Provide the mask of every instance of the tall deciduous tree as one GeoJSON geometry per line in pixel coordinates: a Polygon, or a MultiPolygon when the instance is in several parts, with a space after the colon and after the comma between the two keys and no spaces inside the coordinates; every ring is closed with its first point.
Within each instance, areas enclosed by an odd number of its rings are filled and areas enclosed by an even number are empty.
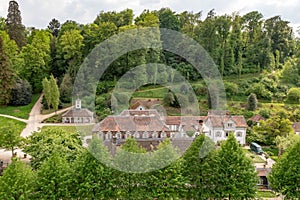
{"type": "Polygon", "coordinates": [[[22,24],[21,12],[20,12],[18,3],[14,0],[9,2],[9,5],[7,18],[5,22],[6,22],[6,28],[9,35],[11,39],[15,40],[18,45],[20,48],[26,45],[25,34],[25,28],[22,24]]]}
{"type": "Polygon", "coordinates": [[[272,189],[283,194],[288,199],[294,199],[299,198],[300,194],[299,187],[300,189],[300,172],[299,174],[300,166],[300,156],[299,158],[300,150],[300,141],[299,141],[293,145],[287,152],[283,154],[282,158],[272,167],[272,171],[268,178],[270,182],[272,189]]]}
{"type": "Polygon", "coordinates": [[[72,79],[71,77],[67,72],[64,76],[59,89],[60,94],[60,98],[62,102],[68,103],[71,102],[71,98],[73,89],[72,79]]]}
{"type": "Polygon", "coordinates": [[[45,77],[42,82],[43,87],[43,91],[44,97],[45,98],[47,103],[48,109],[50,109],[51,103],[51,88],[50,81],[45,77]]]}
{"type": "Polygon", "coordinates": [[[3,41],[1,35],[0,37],[0,105],[7,105],[9,102],[11,98],[11,92],[14,86],[15,82],[14,77],[14,73],[10,66],[9,60],[4,50],[3,45],[3,41]]]}
{"type": "Polygon", "coordinates": [[[84,39],[79,30],[69,30],[64,33],[59,40],[59,52],[62,56],[62,57],[66,62],[68,66],[67,65],[67,70],[68,72],[71,76],[73,80],[75,80],[77,72],[82,61],[82,47],[84,46],[83,42],[83,38],[84,39]]]}
{"type": "Polygon", "coordinates": [[[188,191],[185,195],[186,198],[191,199],[207,199],[217,197],[216,190],[218,180],[217,163],[216,156],[214,148],[214,143],[208,138],[203,135],[199,135],[194,141],[189,148],[185,153],[183,157],[182,168],[184,177],[188,178],[187,179],[187,186],[188,191]]]}
{"type": "Polygon", "coordinates": [[[217,153],[218,159],[217,169],[215,173],[218,173],[218,182],[215,184],[219,186],[215,189],[221,198],[236,199],[245,199],[254,198],[257,187],[258,178],[256,173],[255,168],[252,164],[250,159],[246,156],[242,149],[236,140],[233,134],[230,134],[227,140],[222,144],[220,149],[217,153]]]}
{"type": "Polygon", "coordinates": [[[55,79],[53,75],[51,75],[50,78],[50,87],[51,93],[50,91],[51,97],[51,104],[54,110],[57,111],[58,109],[59,102],[60,96],[59,90],[56,79],[55,79]]]}
{"type": "Polygon", "coordinates": [[[0,191],[0,195],[2,199],[32,199],[32,194],[34,193],[36,177],[30,166],[29,166],[25,163],[21,161],[14,159],[10,165],[5,169],[3,174],[0,178],[0,185],[1,183],[0,191]]]}
{"type": "Polygon", "coordinates": [[[72,170],[70,164],[67,160],[65,156],[62,155],[58,152],[56,152],[48,158],[45,162],[43,162],[39,170],[37,170],[37,181],[36,190],[33,196],[37,199],[71,199],[72,195],[70,189],[72,186],[73,181],[72,174],[72,170]]]}
{"type": "Polygon", "coordinates": [[[275,144],[275,138],[278,136],[286,137],[287,136],[293,131],[291,125],[291,123],[289,119],[281,118],[281,117],[277,115],[268,119],[265,121],[261,121],[259,126],[256,126],[253,128],[254,132],[260,134],[265,139],[262,142],[268,145],[275,144]]]}
{"type": "Polygon", "coordinates": [[[7,56],[9,59],[11,68],[14,70],[17,75],[18,75],[21,69],[21,66],[23,66],[23,60],[20,58],[19,53],[19,48],[14,40],[10,39],[10,38],[6,31],[0,31],[0,34],[2,38],[3,42],[3,47],[7,56]]]}
{"type": "Polygon", "coordinates": [[[79,137],[79,134],[74,132],[70,133],[60,129],[47,129],[40,132],[35,132],[29,137],[27,141],[27,145],[25,146],[24,151],[25,152],[32,156],[31,166],[35,169],[39,168],[44,161],[56,152],[60,154],[61,157],[66,156],[67,160],[70,161],[75,159],[81,151],[83,147],[82,148],[82,143],[79,137]]]}
{"type": "Polygon", "coordinates": [[[24,141],[24,138],[20,136],[19,128],[18,125],[14,124],[13,122],[9,122],[7,125],[0,127],[0,147],[5,149],[11,151],[13,157],[15,149],[19,147],[21,147],[24,141]]]}
{"type": "Polygon", "coordinates": [[[113,192],[113,187],[110,183],[113,178],[112,175],[112,169],[107,166],[110,161],[110,156],[107,148],[103,145],[101,140],[93,138],[89,147],[82,152],[75,161],[73,166],[74,172],[73,176],[75,180],[75,184],[73,190],[74,198],[83,199],[107,199],[112,198],[111,195],[113,192]]]}

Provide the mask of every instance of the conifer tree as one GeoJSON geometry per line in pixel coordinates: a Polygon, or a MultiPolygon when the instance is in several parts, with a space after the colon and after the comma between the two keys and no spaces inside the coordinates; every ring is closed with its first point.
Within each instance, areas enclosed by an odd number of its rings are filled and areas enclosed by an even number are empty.
{"type": "Polygon", "coordinates": [[[13,0],[9,2],[9,4],[8,13],[6,21],[6,28],[9,35],[11,39],[15,40],[17,44],[19,47],[20,48],[26,45],[25,36],[25,28],[22,24],[22,21],[21,12],[20,12],[18,3],[15,1],[13,0]]]}

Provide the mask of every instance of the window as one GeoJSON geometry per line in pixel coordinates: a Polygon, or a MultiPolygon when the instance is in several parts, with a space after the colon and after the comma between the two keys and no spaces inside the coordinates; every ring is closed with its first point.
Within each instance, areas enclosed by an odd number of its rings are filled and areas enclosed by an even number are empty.
{"type": "Polygon", "coordinates": [[[236,135],[238,137],[242,137],[242,132],[237,132],[236,135]]]}
{"type": "Polygon", "coordinates": [[[231,128],[233,127],[233,124],[232,123],[228,123],[228,127],[231,128]]]}
{"type": "Polygon", "coordinates": [[[217,131],[219,132],[216,132],[216,137],[221,137],[221,132],[217,131]]]}
{"type": "Polygon", "coordinates": [[[225,137],[228,137],[230,133],[228,132],[226,132],[225,135],[225,137]]]}

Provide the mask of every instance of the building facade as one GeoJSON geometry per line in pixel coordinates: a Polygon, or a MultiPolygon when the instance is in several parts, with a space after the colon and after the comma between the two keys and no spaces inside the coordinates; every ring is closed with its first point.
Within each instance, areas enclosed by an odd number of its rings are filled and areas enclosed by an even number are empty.
{"type": "Polygon", "coordinates": [[[75,104],[75,108],[72,109],[68,111],[62,115],[62,123],[94,123],[94,113],[87,109],[82,108],[81,104],[81,100],[79,99],[77,99],[75,104]]]}

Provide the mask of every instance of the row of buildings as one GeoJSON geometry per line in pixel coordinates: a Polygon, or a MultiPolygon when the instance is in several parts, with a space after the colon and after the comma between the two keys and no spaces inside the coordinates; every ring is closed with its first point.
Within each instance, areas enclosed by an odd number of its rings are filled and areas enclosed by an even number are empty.
{"type": "MultiPolygon", "coordinates": [[[[117,116],[109,116],[93,127],[93,134],[97,134],[105,141],[114,138],[121,142],[129,137],[133,137],[140,141],[159,141],[165,138],[193,138],[202,133],[217,143],[226,139],[230,133],[234,134],[238,142],[242,145],[246,145],[246,136],[247,124],[245,118],[242,116],[234,116],[226,111],[209,111],[207,116],[166,116],[162,113],[160,113],[155,109],[151,109],[155,105],[159,105],[162,103],[158,100],[150,100],[146,101],[137,101],[133,103],[129,110],[125,110],[117,116]]],[[[81,108],[81,101],[79,98],[76,102],[74,109],[70,110],[62,116],[62,123],[90,123],[94,121],[93,113],[87,109],[81,108]]]]}

